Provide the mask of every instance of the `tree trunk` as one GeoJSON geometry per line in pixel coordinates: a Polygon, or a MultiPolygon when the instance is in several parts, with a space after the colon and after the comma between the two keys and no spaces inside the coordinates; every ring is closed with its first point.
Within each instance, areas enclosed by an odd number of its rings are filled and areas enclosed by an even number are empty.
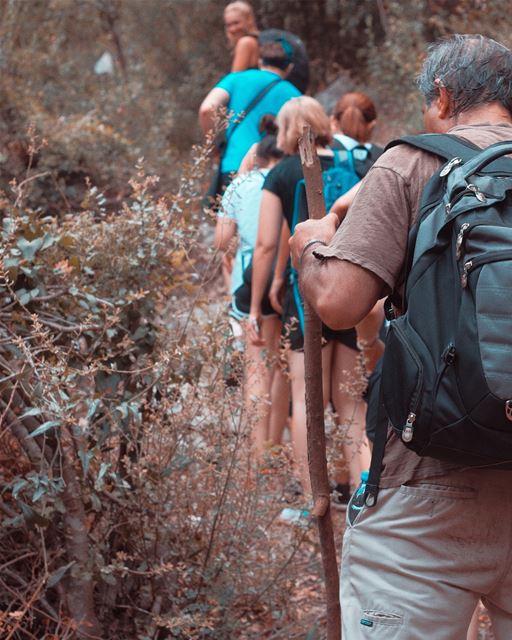
{"type": "Polygon", "coordinates": [[[77,636],[82,639],[102,639],[101,627],[96,615],[94,604],[94,583],[91,571],[91,564],[89,556],[89,544],[84,505],[82,498],[82,491],[75,467],[76,458],[72,442],[64,442],[64,436],[62,442],[62,475],[65,482],[65,488],[63,494],[63,500],[66,510],[63,517],[65,529],[65,540],[68,560],[75,562],[67,581],[66,595],[68,612],[77,625],[77,636]]]}

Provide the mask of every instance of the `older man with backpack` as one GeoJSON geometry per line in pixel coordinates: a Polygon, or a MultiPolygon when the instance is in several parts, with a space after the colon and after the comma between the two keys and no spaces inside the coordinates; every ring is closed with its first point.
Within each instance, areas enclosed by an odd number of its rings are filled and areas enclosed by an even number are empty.
{"type": "Polygon", "coordinates": [[[512,456],[512,160],[512,92],[512,51],[494,41],[480,35],[455,35],[432,45],[418,80],[425,100],[424,119],[427,135],[404,138],[391,144],[367,175],[344,222],[336,232],[336,215],[299,225],[290,243],[294,260],[301,265],[302,289],[324,322],[337,330],[356,325],[380,297],[391,294],[388,309],[392,319],[386,346],[380,394],[380,409],[387,417],[388,429],[377,434],[369,480],[354,495],[348,509],[343,551],[341,590],[344,636],[350,640],[369,638],[416,640],[432,637],[442,640],[464,639],[475,605],[481,597],[490,614],[496,640],[512,638],[512,501],[510,497],[512,456]]]}

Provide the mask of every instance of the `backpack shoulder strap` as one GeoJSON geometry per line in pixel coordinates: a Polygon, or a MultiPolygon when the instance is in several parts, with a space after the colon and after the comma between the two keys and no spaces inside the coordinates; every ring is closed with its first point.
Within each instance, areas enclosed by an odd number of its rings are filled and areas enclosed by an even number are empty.
{"type": "MultiPolygon", "coordinates": [[[[446,160],[450,160],[455,157],[459,157],[465,162],[471,161],[482,149],[468,141],[451,134],[420,134],[413,136],[406,136],[392,141],[387,145],[385,150],[401,144],[407,144],[436,155],[446,160]]],[[[388,320],[393,319],[393,306],[405,310],[405,299],[397,292],[405,283],[411,267],[418,228],[425,214],[438,199],[442,183],[438,171],[433,174],[425,186],[420,203],[420,209],[416,220],[409,232],[405,260],[405,267],[402,279],[396,283],[395,288],[388,297],[385,304],[385,313],[388,320]]]]}
{"type": "Polygon", "coordinates": [[[482,150],[472,143],[457,136],[449,134],[420,134],[418,135],[404,136],[392,141],[386,146],[386,150],[400,144],[407,144],[439,156],[446,160],[450,160],[454,157],[459,156],[465,162],[473,158],[476,152],[482,150]]]}
{"type": "Polygon", "coordinates": [[[299,221],[300,206],[301,198],[304,197],[305,191],[305,179],[303,178],[296,183],[294,192],[292,217],[290,231],[292,235],[296,226],[299,221]]]}
{"type": "Polygon", "coordinates": [[[232,136],[234,132],[241,123],[247,116],[263,99],[275,85],[279,84],[283,79],[279,77],[266,85],[250,102],[245,108],[243,112],[234,123],[232,127],[226,135],[226,144],[232,136]]]}

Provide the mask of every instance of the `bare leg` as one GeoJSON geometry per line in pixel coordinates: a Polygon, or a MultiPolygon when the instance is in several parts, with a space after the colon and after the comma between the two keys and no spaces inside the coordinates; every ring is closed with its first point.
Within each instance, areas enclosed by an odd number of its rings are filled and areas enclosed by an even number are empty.
{"type": "Polygon", "coordinates": [[[338,342],[334,342],[332,385],[331,395],[341,428],[346,429],[346,443],[344,447],[344,456],[348,463],[351,487],[354,489],[359,484],[361,472],[369,470],[371,455],[365,431],[365,420],[366,406],[361,397],[361,387],[365,384],[357,378],[361,376],[359,361],[360,357],[356,351],[338,342]]]}
{"type": "Polygon", "coordinates": [[[479,607],[481,605],[477,605],[472,617],[470,625],[468,629],[467,640],[478,640],[479,619],[478,621],[479,607]]]}
{"type": "Polygon", "coordinates": [[[367,373],[370,374],[373,370],[378,360],[384,352],[384,343],[379,339],[379,334],[384,318],[384,300],[379,300],[368,314],[357,326],[357,332],[358,340],[363,351],[367,373]]]}
{"type": "Polygon", "coordinates": [[[276,345],[279,339],[281,322],[277,316],[263,319],[261,327],[262,336],[265,342],[265,347],[254,346],[246,340],[245,351],[245,374],[244,399],[246,415],[251,417],[252,421],[251,437],[253,449],[258,459],[261,460],[267,443],[269,439],[269,418],[271,409],[270,394],[275,360],[278,356],[276,345]]]}
{"type": "MultiPolygon", "coordinates": [[[[307,431],[306,420],[304,352],[289,350],[287,354],[289,364],[292,398],[291,438],[295,462],[303,487],[305,495],[311,496],[311,487],[307,459],[307,431]]],[[[324,398],[324,407],[329,398],[332,347],[332,342],[322,348],[322,363],[324,398]]]]}
{"type": "Polygon", "coordinates": [[[290,383],[288,377],[279,362],[275,367],[272,381],[271,394],[271,410],[269,422],[269,440],[272,445],[276,445],[281,444],[284,429],[288,420],[290,396],[290,383]]]}

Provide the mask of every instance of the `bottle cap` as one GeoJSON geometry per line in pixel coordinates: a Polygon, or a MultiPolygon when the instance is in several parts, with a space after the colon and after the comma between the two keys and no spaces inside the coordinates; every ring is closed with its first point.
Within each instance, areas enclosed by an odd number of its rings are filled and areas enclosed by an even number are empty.
{"type": "Polygon", "coordinates": [[[369,472],[367,471],[362,471],[360,475],[361,481],[365,483],[368,481],[369,477],[369,472]]]}

